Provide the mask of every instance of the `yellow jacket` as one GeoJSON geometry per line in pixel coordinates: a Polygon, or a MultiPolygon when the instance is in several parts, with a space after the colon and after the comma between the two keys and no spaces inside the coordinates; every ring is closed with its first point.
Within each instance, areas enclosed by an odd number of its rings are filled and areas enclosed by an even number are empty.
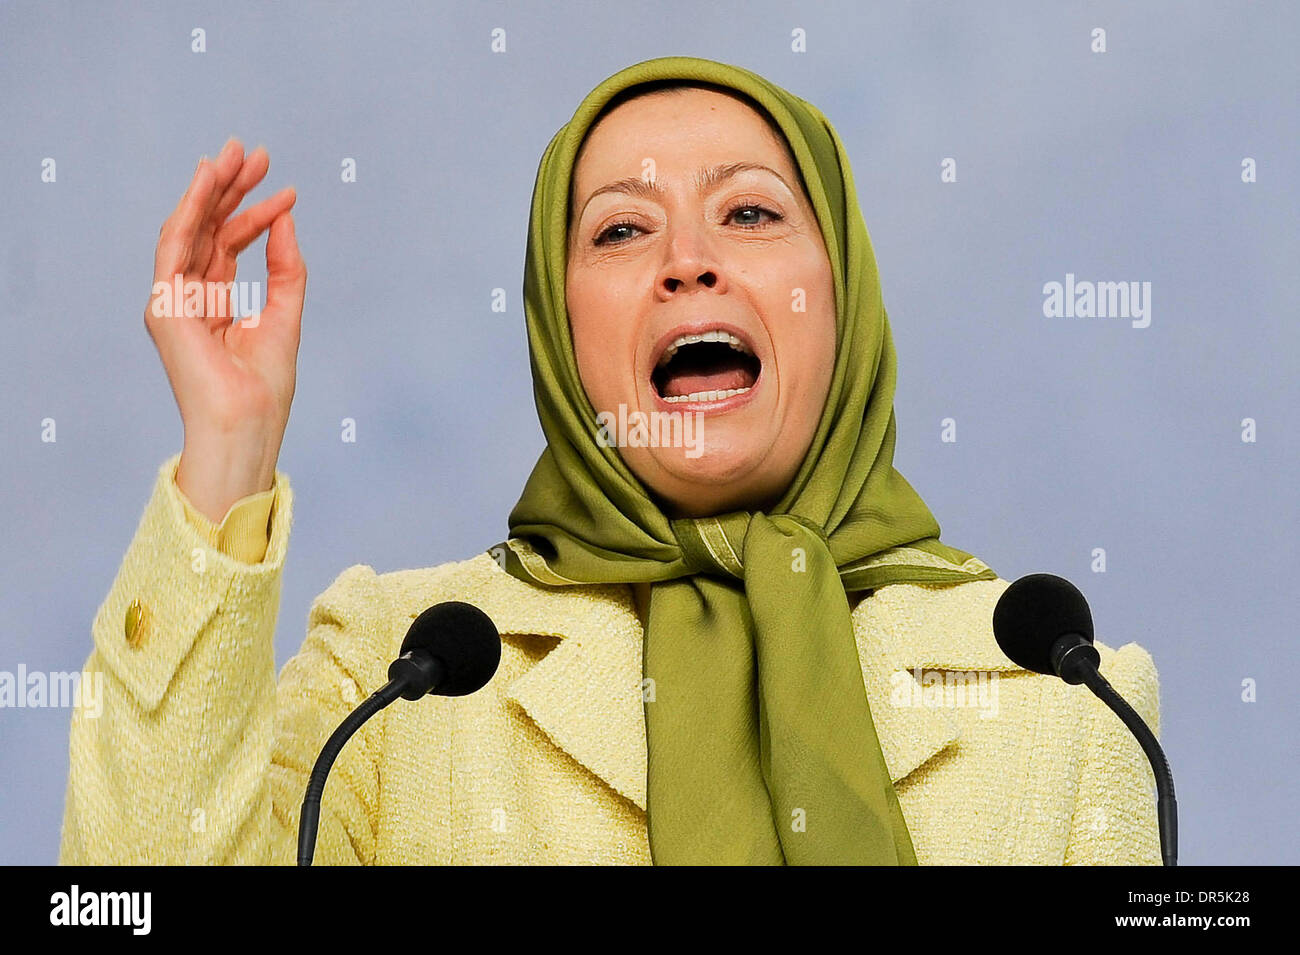
{"type": "MultiPolygon", "coordinates": [[[[641,682],[642,629],[627,587],[611,585],[548,591],[510,577],[489,557],[379,575],[365,565],[350,566],[311,604],[306,641],[275,679],[273,635],[292,510],[289,480],[278,471],[274,489],[239,503],[220,528],[195,515],[173,482],[178,454],[163,464],[136,534],[93,625],[94,647],[84,669],[103,672],[103,712],[74,711],[60,863],[294,863],[299,810],[310,768],[328,735],[365,696],[382,685],[412,618],[433,603],[459,598],[483,608],[502,632],[502,660],[494,680],[474,696],[397,702],[370,720],[340,753],[324,793],[316,864],[649,863],[645,813],[646,759],[641,682]],[[270,516],[256,564],[237,559],[225,531],[244,514],[245,555],[249,511],[270,516]]],[[[884,754],[921,864],[1160,864],[1153,777],[1144,754],[1120,721],[1085,688],[1019,669],[1002,655],[991,633],[991,612],[1007,580],[942,587],[900,584],[881,587],[852,612],[864,682],[884,754]]],[[[1103,673],[1158,734],[1158,677],[1150,655],[1135,643],[1114,650],[1099,643],[1103,673]]]]}

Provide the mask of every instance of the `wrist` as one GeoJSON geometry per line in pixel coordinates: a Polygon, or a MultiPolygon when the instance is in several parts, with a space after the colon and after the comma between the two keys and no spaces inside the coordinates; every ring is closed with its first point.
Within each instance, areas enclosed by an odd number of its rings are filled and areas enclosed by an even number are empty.
{"type": "Polygon", "coordinates": [[[215,524],[220,524],[234,503],[249,495],[271,489],[274,483],[277,447],[264,440],[246,443],[212,442],[187,436],[177,468],[175,483],[195,509],[215,524]]]}

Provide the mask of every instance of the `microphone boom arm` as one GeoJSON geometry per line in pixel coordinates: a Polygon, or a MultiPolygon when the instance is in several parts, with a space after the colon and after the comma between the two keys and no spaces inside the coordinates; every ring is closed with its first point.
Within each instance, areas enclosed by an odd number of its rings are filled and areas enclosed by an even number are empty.
{"type": "Polygon", "coordinates": [[[1137,740],[1151,764],[1157,787],[1157,810],[1163,865],[1177,866],[1177,811],[1172,772],[1167,760],[1153,733],[1141,717],[1100,673],[1096,666],[1080,665],[1075,671],[1080,680],[1120,718],[1137,740]]]}
{"type": "Polygon", "coordinates": [[[298,847],[298,866],[311,866],[317,835],[321,800],[328,775],[337,756],[345,744],[368,719],[400,697],[406,685],[403,680],[390,680],[385,686],[373,693],[342,722],[330,737],[318,757],[311,772],[300,815],[298,847]]]}
{"type": "Polygon", "coordinates": [[[312,769],[300,813],[298,840],[298,866],[311,866],[318,832],[321,801],[330,769],[345,744],[369,718],[399,698],[415,701],[431,693],[446,696],[465,696],[483,688],[496,672],[501,656],[501,640],[495,624],[482,610],[463,601],[447,601],[433,606],[416,616],[402,643],[401,654],[388,668],[389,681],[349,714],[328,739],[312,769]]]}
{"type": "Polygon", "coordinates": [[[1157,813],[1163,865],[1177,865],[1177,813],[1172,771],[1160,745],[1144,721],[1100,673],[1100,655],[1093,641],[1093,623],[1087,602],[1080,590],[1066,579],[1048,574],[1029,574],[1010,584],[999,598],[993,613],[992,625],[997,643],[1007,658],[1025,670],[1058,677],[1070,685],[1084,684],[1116,714],[1137,740],[1152,766],[1157,788],[1157,813]]]}

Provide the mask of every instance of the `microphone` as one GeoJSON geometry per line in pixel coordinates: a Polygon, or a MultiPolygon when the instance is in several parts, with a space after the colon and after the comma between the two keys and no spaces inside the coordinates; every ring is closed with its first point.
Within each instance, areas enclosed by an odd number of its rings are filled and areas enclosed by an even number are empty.
{"type": "Polygon", "coordinates": [[[1016,580],[1002,594],[994,610],[992,623],[997,643],[1008,658],[1024,669],[1061,678],[1070,685],[1084,684],[1118,716],[1138,740],[1152,767],[1157,785],[1158,815],[1163,865],[1177,865],[1177,817],[1173,778],[1167,759],[1150,728],[1099,672],[1100,656],[1094,645],[1093,623],[1086,599],[1071,582],[1051,574],[1032,574],[1016,580]]]}
{"type": "Polygon", "coordinates": [[[389,682],[370,696],[345,719],[326,742],[311,772],[300,816],[298,847],[298,866],[311,866],[318,831],[320,804],[329,771],[346,741],[372,716],[399,698],[416,701],[427,694],[462,696],[476,692],[492,678],[499,664],[502,644],[496,626],[482,610],[465,602],[449,601],[428,608],[415,619],[401,645],[401,654],[388,668],[389,682]]]}

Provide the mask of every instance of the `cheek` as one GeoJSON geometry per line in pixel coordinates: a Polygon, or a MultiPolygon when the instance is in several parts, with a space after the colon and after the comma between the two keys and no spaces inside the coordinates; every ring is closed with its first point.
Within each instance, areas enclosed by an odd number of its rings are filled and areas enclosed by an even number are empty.
{"type": "Polygon", "coordinates": [[[798,316],[802,323],[790,326],[789,332],[778,346],[785,349],[780,366],[781,398],[784,440],[792,447],[804,448],[815,430],[824,408],[834,370],[835,344],[834,315],[822,311],[798,316]]]}
{"type": "Polygon", "coordinates": [[[833,373],[836,349],[836,308],[834,282],[829,264],[820,250],[802,276],[807,283],[806,313],[801,314],[803,335],[807,342],[806,347],[810,388],[819,399],[824,397],[833,373]]]}
{"type": "Polygon", "coordinates": [[[619,318],[625,313],[617,298],[591,288],[580,281],[570,284],[566,292],[575,357],[582,385],[596,411],[613,409],[620,402],[631,403],[630,395],[635,388],[632,357],[634,349],[630,322],[619,318]]]}
{"type": "Polygon", "coordinates": [[[784,387],[801,396],[822,397],[833,373],[836,327],[833,277],[824,258],[818,254],[807,256],[785,271],[777,282],[768,286],[764,295],[771,313],[775,318],[773,336],[784,387]]]}
{"type": "Polygon", "coordinates": [[[828,316],[834,336],[835,297],[833,276],[829,264],[820,248],[807,241],[799,241],[773,248],[763,263],[744,270],[741,281],[762,301],[766,313],[784,325],[787,321],[799,327],[802,334],[821,335],[828,316]]]}
{"type": "Polygon", "coordinates": [[[776,343],[781,389],[791,400],[791,410],[805,411],[803,405],[810,403],[819,397],[824,389],[823,379],[829,381],[831,357],[825,354],[824,342],[820,333],[805,326],[792,324],[776,343]]]}

